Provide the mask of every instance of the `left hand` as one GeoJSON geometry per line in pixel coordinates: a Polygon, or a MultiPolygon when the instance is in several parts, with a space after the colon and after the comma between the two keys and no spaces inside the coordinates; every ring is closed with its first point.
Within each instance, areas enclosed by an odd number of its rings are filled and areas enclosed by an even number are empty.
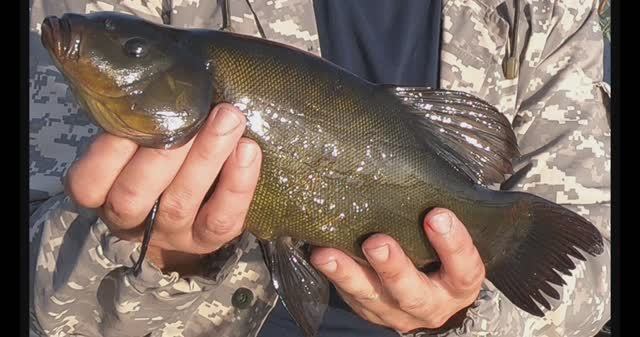
{"type": "Polygon", "coordinates": [[[314,250],[311,259],[312,264],[328,277],[346,302],[355,312],[368,321],[389,327],[401,332],[406,332],[420,328],[437,328],[442,326],[456,313],[472,304],[476,300],[485,276],[484,264],[465,227],[452,212],[444,209],[434,209],[425,217],[424,229],[442,264],[439,270],[428,275],[418,271],[402,250],[398,243],[388,236],[381,234],[373,235],[362,244],[363,251],[372,268],[361,265],[339,250],[328,248],[318,248],[314,250]]]}

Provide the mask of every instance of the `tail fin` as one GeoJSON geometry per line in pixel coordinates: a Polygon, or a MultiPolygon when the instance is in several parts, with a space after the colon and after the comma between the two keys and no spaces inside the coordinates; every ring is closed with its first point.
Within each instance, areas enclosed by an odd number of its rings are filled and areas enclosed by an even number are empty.
{"type": "Polygon", "coordinates": [[[576,267],[569,256],[585,261],[585,257],[578,249],[595,256],[601,254],[604,250],[602,237],[597,228],[584,218],[568,209],[539,197],[530,194],[518,192],[497,192],[512,200],[506,219],[513,219],[502,228],[509,233],[501,247],[493,247],[500,254],[493,254],[492,262],[488,263],[487,276],[498,289],[518,307],[536,316],[543,316],[543,312],[534,300],[549,310],[551,306],[541,293],[542,292],[555,299],[560,299],[560,294],[549,284],[566,285],[558,272],[567,275],[576,267]]]}

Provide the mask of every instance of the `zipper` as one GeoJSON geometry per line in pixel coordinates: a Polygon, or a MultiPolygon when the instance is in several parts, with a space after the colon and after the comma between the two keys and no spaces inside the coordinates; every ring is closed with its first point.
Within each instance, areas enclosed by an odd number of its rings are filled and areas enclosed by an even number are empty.
{"type": "Polygon", "coordinates": [[[518,43],[519,28],[520,6],[519,4],[521,0],[514,0],[514,23],[510,38],[509,49],[508,53],[509,55],[504,64],[503,69],[504,74],[506,79],[514,79],[518,76],[519,68],[518,43]]]}

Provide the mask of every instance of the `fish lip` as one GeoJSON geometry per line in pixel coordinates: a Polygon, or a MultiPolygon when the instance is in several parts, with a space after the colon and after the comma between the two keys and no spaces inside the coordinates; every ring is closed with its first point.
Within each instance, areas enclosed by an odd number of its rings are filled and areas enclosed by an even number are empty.
{"type": "Polygon", "coordinates": [[[78,34],[73,34],[70,20],[63,17],[59,18],[55,16],[47,16],[44,20],[41,26],[41,38],[42,44],[54,54],[58,59],[77,59],[79,52],[79,44],[80,40],[78,34]]]}

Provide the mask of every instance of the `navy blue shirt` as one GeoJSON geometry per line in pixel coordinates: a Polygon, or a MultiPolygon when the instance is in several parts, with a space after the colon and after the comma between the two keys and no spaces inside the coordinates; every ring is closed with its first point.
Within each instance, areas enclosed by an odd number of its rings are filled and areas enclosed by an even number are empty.
{"type": "Polygon", "coordinates": [[[322,56],[361,77],[375,83],[437,87],[439,76],[441,21],[441,0],[368,0],[364,1],[334,0],[313,1],[322,56]]]}

